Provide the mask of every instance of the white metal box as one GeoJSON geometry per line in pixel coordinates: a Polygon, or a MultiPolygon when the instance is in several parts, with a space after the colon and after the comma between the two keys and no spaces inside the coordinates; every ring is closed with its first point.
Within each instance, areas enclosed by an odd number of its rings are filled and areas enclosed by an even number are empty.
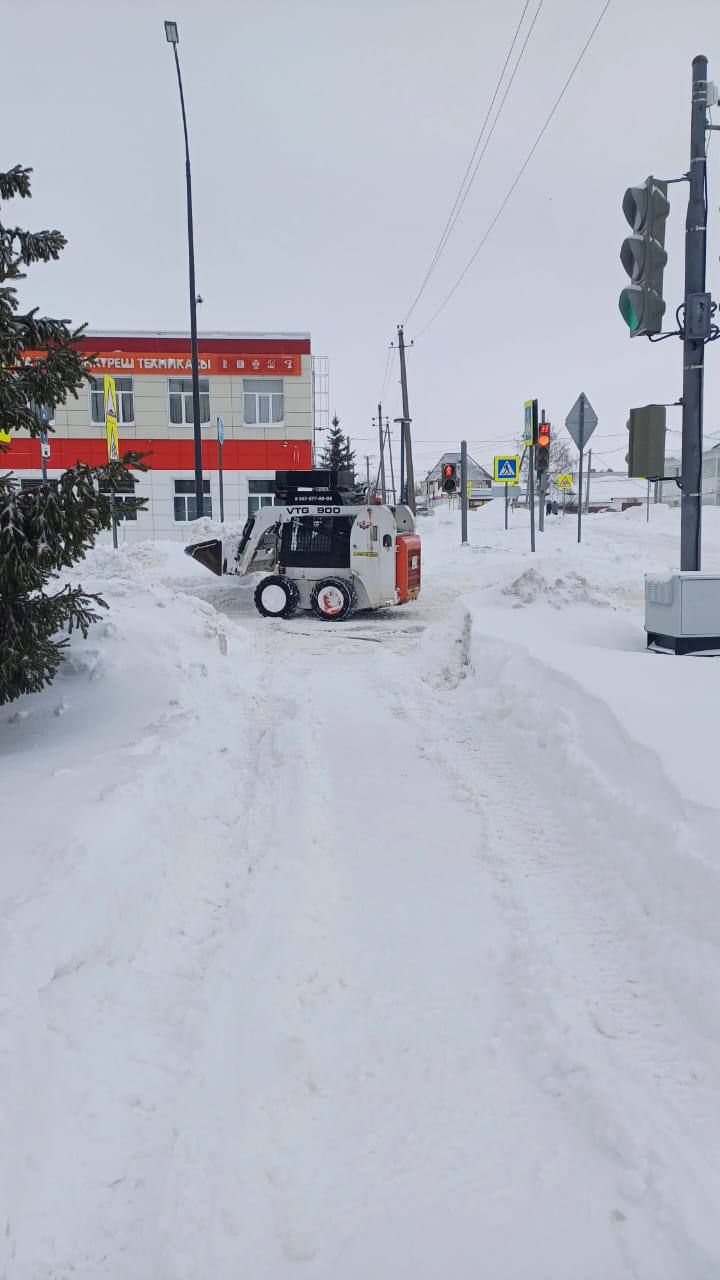
{"type": "Polygon", "coordinates": [[[648,644],[654,642],[679,652],[688,652],[707,647],[720,647],[720,573],[682,572],[668,575],[647,575],[645,581],[645,629],[648,635],[648,644]]]}

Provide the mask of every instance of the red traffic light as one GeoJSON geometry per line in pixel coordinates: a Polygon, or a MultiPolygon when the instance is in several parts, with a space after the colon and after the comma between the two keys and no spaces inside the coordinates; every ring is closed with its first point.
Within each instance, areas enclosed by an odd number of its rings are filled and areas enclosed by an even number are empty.
{"type": "Polygon", "coordinates": [[[444,478],[453,478],[456,473],[456,468],[455,464],[448,463],[444,465],[443,470],[443,474],[444,478]]]}
{"type": "Polygon", "coordinates": [[[539,447],[546,448],[550,445],[550,424],[546,422],[540,422],[538,426],[538,433],[537,442],[539,447]]]}

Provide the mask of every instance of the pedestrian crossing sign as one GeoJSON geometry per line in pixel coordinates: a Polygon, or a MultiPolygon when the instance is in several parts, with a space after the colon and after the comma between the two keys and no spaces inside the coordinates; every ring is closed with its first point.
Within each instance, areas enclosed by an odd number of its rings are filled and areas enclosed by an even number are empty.
{"type": "Polygon", "coordinates": [[[495,482],[502,483],[509,485],[517,485],[519,482],[519,459],[517,455],[505,456],[494,456],[494,478],[495,482]]]}

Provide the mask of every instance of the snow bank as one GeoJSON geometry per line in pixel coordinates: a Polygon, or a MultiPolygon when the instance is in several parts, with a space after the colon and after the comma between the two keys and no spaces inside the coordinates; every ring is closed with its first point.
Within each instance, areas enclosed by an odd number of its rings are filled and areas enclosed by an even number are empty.
{"type": "MultiPolygon", "coordinates": [[[[96,549],[72,578],[105,595],[112,609],[84,642],[76,637],[55,686],[0,712],[5,807],[0,909],[0,1275],[12,1280],[73,1276],[86,1280],[203,1280],[241,1275],[341,1280],[551,1276],[556,1280],[711,1280],[720,1268],[716,1223],[720,1187],[719,896],[714,746],[718,664],[646,654],[642,629],[642,574],[677,562],[678,514],[654,509],[649,527],[636,512],[589,517],[578,549],[572,519],[551,518],[531,560],[525,513],[514,513],[506,535],[501,505],[470,515],[471,546],[460,547],[457,513],[423,521],[424,589],[418,604],[329,626],[304,615],[281,624],[256,617],[248,585],[215,579],[173,543],[96,549]]],[[[706,514],[707,566],[720,565],[720,523],[706,514]]]]}

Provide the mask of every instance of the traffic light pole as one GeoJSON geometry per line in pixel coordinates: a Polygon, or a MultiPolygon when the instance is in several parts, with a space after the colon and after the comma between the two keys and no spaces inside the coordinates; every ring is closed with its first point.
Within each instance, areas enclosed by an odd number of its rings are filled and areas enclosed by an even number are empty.
{"type": "Polygon", "coordinates": [[[468,541],[468,499],[467,486],[468,478],[467,455],[467,442],[464,440],[461,441],[461,541],[464,546],[468,541]]]}
{"type": "Polygon", "coordinates": [[[690,327],[688,323],[691,295],[704,294],[706,289],[706,243],[707,239],[706,170],[707,57],[697,56],[692,63],[691,147],[688,208],[686,217],[682,429],[681,571],[695,571],[701,568],[702,451],[703,421],[703,394],[705,338],[688,336],[690,327]]]}
{"type": "Polygon", "coordinates": [[[535,497],[534,488],[535,466],[535,446],[531,445],[528,449],[528,459],[529,463],[528,472],[528,497],[530,509],[531,552],[535,553],[535,497]]]}

